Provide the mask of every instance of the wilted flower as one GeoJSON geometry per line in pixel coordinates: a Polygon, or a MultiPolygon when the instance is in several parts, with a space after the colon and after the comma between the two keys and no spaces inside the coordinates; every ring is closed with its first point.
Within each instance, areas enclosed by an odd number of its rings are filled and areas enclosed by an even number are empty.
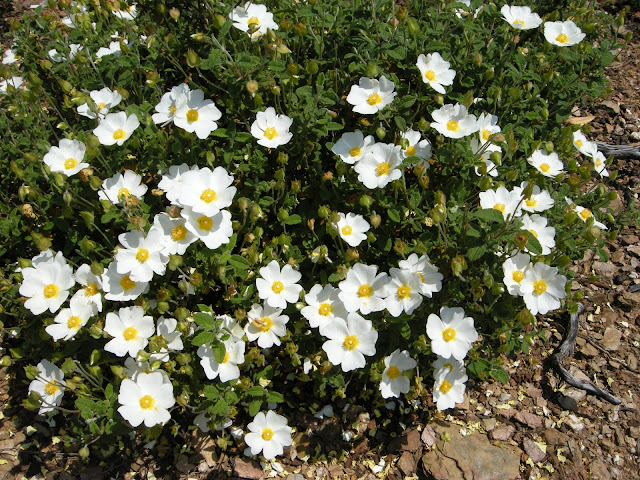
{"type": "Polygon", "coordinates": [[[12,87],[16,90],[20,88],[23,83],[23,78],[19,76],[15,76],[5,80],[0,81],[0,94],[8,94],[8,87],[12,87]]]}

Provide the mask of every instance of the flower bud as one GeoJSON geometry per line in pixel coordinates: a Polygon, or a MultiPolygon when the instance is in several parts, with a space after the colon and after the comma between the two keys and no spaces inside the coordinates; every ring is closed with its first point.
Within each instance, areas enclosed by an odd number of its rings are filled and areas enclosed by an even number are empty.
{"type": "Polygon", "coordinates": [[[180,11],[178,8],[174,7],[169,10],[169,14],[171,18],[175,21],[179,21],[178,20],[180,16],[180,11]]]}
{"type": "Polygon", "coordinates": [[[198,67],[201,63],[201,59],[195,51],[191,49],[190,48],[187,52],[186,57],[186,62],[188,66],[193,68],[198,67]]]}
{"type": "Polygon", "coordinates": [[[304,36],[307,32],[307,28],[305,24],[301,22],[295,23],[294,30],[298,36],[304,36]]]}
{"type": "Polygon", "coordinates": [[[484,78],[487,80],[491,80],[493,79],[495,75],[495,71],[493,66],[487,68],[486,69],[484,73],[484,78]]]}
{"type": "Polygon", "coordinates": [[[286,67],[287,74],[291,76],[298,75],[300,71],[300,69],[299,65],[294,62],[288,64],[287,69],[286,67]]]}
{"type": "Polygon", "coordinates": [[[408,30],[411,35],[414,36],[418,35],[420,32],[420,28],[418,22],[412,17],[408,17],[406,20],[408,30]]]}
{"type": "Polygon", "coordinates": [[[280,208],[278,212],[277,217],[280,222],[286,222],[289,218],[289,213],[285,210],[282,208],[280,208]]]}
{"type": "Polygon", "coordinates": [[[374,201],[373,198],[368,195],[365,194],[360,197],[359,202],[360,206],[364,207],[365,208],[370,209],[374,201]]]}
{"type": "Polygon", "coordinates": [[[248,82],[247,80],[245,87],[248,92],[252,95],[254,95],[258,92],[259,88],[259,83],[255,80],[249,80],[248,82]]]}
{"type": "Polygon", "coordinates": [[[319,70],[319,66],[317,60],[313,59],[308,62],[307,63],[305,68],[308,74],[313,75],[317,74],[319,70]]]}
{"type": "Polygon", "coordinates": [[[476,52],[473,56],[472,58],[472,62],[474,66],[479,67],[482,65],[483,59],[482,55],[481,54],[476,52]]]}
{"type": "Polygon", "coordinates": [[[466,261],[465,256],[457,254],[451,261],[451,268],[454,275],[460,277],[462,272],[467,269],[467,265],[466,261]]]}
{"type": "Polygon", "coordinates": [[[365,71],[365,76],[369,77],[370,78],[377,78],[380,74],[381,73],[380,69],[377,64],[373,63],[370,63],[366,66],[365,71]]]}
{"type": "Polygon", "coordinates": [[[80,214],[81,217],[89,228],[93,227],[95,218],[93,212],[89,211],[81,211],[80,214]]]}
{"type": "Polygon", "coordinates": [[[300,180],[292,180],[290,189],[291,193],[297,194],[298,193],[301,191],[301,184],[300,180]]]}
{"type": "Polygon", "coordinates": [[[329,207],[325,205],[323,205],[318,208],[318,215],[319,217],[324,219],[328,218],[331,213],[331,211],[329,207]]]}
{"type": "Polygon", "coordinates": [[[378,139],[383,140],[386,135],[386,129],[381,126],[377,128],[375,133],[378,138],[378,139]]]}
{"type": "Polygon", "coordinates": [[[430,123],[423,117],[421,117],[418,123],[418,129],[422,132],[423,132],[427,131],[430,127],[430,123]]]}
{"type": "Polygon", "coordinates": [[[214,28],[219,30],[225,24],[226,20],[224,16],[220,14],[216,14],[213,19],[212,24],[214,28]]]}
{"type": "Polygon", "coordinates": [[[381,219],[382,220],[380,215],[376,213],[374,213],[370,216],[369,221],[370,223],[373,228],[377,228],[381,223],[381,219]]]}
{"type": "Polygon", "coordinates": [[[347,261],[351,262],[355,261],[359,259],[359,252],[356,250],[358,249],[350,248],[345,252],[345,257],[347,261]]]}
{"type": "Polygon", "coordinates": [[[178,269],[183,264],[183,260],[182,256],[178,255],[169,255],[169,258],[168,267],[170,271],[174,271],[178,269]]]}

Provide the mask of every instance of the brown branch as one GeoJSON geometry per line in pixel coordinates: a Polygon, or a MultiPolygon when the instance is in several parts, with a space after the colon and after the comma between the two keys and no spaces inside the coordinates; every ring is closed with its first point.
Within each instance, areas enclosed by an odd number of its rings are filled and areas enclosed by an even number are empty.
{"type": "Polygon", "coordinates": [[[640,145],[617,145],[609,144],[601,142],[596,142],[599,151],[603,153],[606,157],[613,156],[614,158],[635,159],[640,159],[640,145]]]}

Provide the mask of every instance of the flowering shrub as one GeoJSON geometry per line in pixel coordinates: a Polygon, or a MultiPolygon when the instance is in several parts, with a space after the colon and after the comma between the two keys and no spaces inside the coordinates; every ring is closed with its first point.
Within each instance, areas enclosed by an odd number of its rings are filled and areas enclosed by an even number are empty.
{"type": "Polygon", "coordinates": [[[441,411],[461,402],[467,377],[507,379],[502,356],[528,349],[536,333],[534,316],[559,309],[576,310],[568,265],[592,247],[604,258],[605,231],[615,234],[616,220],[607,206],[616,197],[605,186],[616,175],[595,145],[566,120],[574,105],[605,94],[604,67],[613,60],[612,22],[588,2],[577,2],[560,11],[548,0],[529,7],[461,2],[374,2],[277,0],[233,6],[233,2],[176,2],[169,0],[59,2],[40,4],[17,30],[2,73],[3,176],[2,273],[4,332],[16,337],[3,361],[22,364],[31,383],[24,406],[54,416],[61,404],[79,444],[106,445],[135,426],[154,439],[169,422],[185,429],[194,424],[203,430],[245,426],[247,453],[271,458],[291,444],[290,412],[299,407],[303,389],[324,404],[342,398],[378,404],[402,397],[417,407],[430,396],[441,411]]]}

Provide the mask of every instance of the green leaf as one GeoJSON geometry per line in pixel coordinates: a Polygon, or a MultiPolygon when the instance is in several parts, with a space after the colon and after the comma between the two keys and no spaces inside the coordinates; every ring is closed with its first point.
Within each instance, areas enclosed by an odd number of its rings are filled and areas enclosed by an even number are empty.
{"type": "Polygon", "coordinates": [[[394,209],[389,209],[387,212],[388,215],[390,219],[396,223],[399,223],[401,219],[400,215],[398,211],[394,209]]]}
{"type": "Polygon", "coordinates": [[[228,263],[238,272],[246,272],[249,268],[249,264],[247,260],[243,257],[239,255],[233,255],[229,258],[228,263]]]}
{"type": "Polygon", "coordinates": [[[278,392],[272,391],[267,391],[266,394],[265,398],[266,402],[271,403],[282,403],[284,402],[284,398],[282,394],[278,392]]]}
{"type": "Polygon", "coordinates": [[[405,58],[406,54],[406,48],[402,46],[398,46],[394,48],[385,50],[387,51],[384,52],[390,57],[397,60],[402,60],[405,58]]]}
{"type": "Polygon", "coordinates": [[[225,358],[226,350],[224,343],[219,340],[215,340],[211,342],[214,359],[220,364],[222,364],[225,358]]]}
{"type": "Polygon", "coordinates": [[[218,398],[219,394],[219,389],[214,385],[210,385],[210,384],[205,386],[203,390],[206,398],[209,400],[212,400],[218,398]]]}
{"type": "Polygon", "coordinates": [[[194,314],[194,320],[197,325],[207,330],[212,330],[214,323],[214,318],[211,314],[201,312],[194,314]]]}
{"type": "Polygon", "coordinates": [[[501,367],[497,367],[495,368],[489,372],[489,375],[493,378],[499,381],[503,384],[507,384],[509,381],[509,376],[507,372],[502,368],[501,367]]]}
{"type": "Polygon", "coordinates": [[[542,247],[540,243],[536,237],[530,232],[525,232],[527,233],[529,237],[526,245],[529,252],[535,255],[540,255],[542,252],[542,247]]]}
{"type": "Polygon", "coordinates": [[[229,406],[224,398],[220,398],[216,403],[208,412],[212,415],[225,415],[227,414],[229,410],[229,406]]]}
{"type": "Polygon", "coordinates": [[[247,394],[251,396],[263,396],[265,393],[265,389],[261,386],[257,385],[250,388],[246,391],[247,394]]]}
{"type": "Polygon", "coordinates": [[[201,332],[193,338],[192,343],[192,345],[196,346],[200,346],[208,343],[216,339],[216,334],[212,332],[210,332],[204,331],[206,332],[201,332]]]}
{"type": "Polygon", "coordinates": [[[502,213],[495,209],[491,208],[489,209],[480,209],[475,211],[473,215],[477,218],[489,222],[493,222],[504,223],[504,218],[502,213]]]}
{"type": "Polygon", "coordinates": [[[285,224],[290,225],[295,225],[301,223],[302,219],[300,215],[294,214],[292,215],[290,215],[288,219],[285,222],[285,224]]]}
{"type": "Polygon", "coordinates": [[[251,401],[249,405],[248,414],[253,417],[258,414],[260,410],[262,405],[262,401],[261,399],[258,399],[251,401]]]}
{"type": "Polygon", "coordinates": [[[487,250],[487,246],[484,244],[481,245],[469,248],[466,255],[467,260],[472,262],[477,260],[482,257],[487,250]]]}

